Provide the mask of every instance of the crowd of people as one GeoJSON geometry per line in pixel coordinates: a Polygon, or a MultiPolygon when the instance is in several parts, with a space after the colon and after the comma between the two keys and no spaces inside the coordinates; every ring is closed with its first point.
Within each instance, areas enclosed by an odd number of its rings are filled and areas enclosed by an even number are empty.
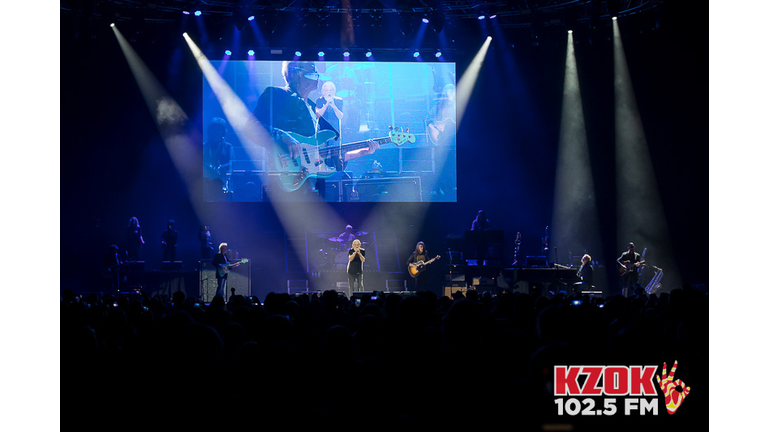
{"type": "MultiPolygon", "coordinates": [[[[319,425],[375,419],[381,425],[438,425],[464,421],[476,424],[514,418],[514,424],[538,430],[547,422],[564,422],[555,416],[552,391],[553,365],[603,364],[659,364],[678,360],[689,376],[706,377],[708,296],[688,287],[657,295],[601,298],[558,295],[551,298],[518,293],[458,292],[451,298],[427,292],[365,294],[351,299],[335,291],[291,295],[271,292],[263,300],[242,296],[216,297],[207,305],[178,291],[170,298],[139,294],[83,298],[66,289],[61,296],[61,348],[62,396],[94,411],[123,412],[126,406],[142,414],[154,410],[175,417],[183,415],[221,419],[285,420],[294,425],[319,425]]],[[[697,391],[706,405],[705,382],[693,383],[689,406],[696,404],[697,391]]]]}

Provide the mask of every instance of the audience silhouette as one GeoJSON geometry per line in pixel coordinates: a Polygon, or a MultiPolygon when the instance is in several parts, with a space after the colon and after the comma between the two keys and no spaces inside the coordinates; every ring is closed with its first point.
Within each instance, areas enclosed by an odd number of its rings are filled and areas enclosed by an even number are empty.
{"type": "MultiPolygon", "coordinates": [[[[554,411],[553,365],[651,365],[677,361],[689,376],[708,376],[708,296],[687,286],[659,295],[603,298],[561,294],[549,298],[520,293],[469,292],[450,298],[429,292],[364,294],[359,305],[335,291],[297,295],[272,292],[263,299],[233,295],[227,303],[220,295],[207,305],[178,291],[170,297],[138,295],[81,298],[68,289],[61,293],[61,341],[62,397],[73,397],[81,407],[104,412],[131,405],[147,413],[198,413],[235,420],[280,421],[293,425],[312,426],[351,424],[386,426],[442,426],[495,427],[498,421],[513,422],[519,430],[540,429],[549,422],[562,423],[554,411]]],[[[681,425],[697,403],[707,405],[706,383],[698,382],[685,406],[668,424],[681,425]]],[[[564,420],[577,424],[591,419],[571,417],[564,420]]]]}

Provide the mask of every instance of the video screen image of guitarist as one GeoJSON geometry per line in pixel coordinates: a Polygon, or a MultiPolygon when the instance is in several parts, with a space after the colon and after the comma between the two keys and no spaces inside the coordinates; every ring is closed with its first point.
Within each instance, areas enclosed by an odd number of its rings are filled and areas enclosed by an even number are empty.
{"type": "MultiPolygon", "coordinates": [[[[308,190],[329,203],[350,199],[340,192],[340,182],[365,179],[366,187],[356,190],[355,202],[372,202],[382,200],[399,202],[430,201],[456,202],[456,127],[444,127],[456,118],[455,97],[455,63],[357,62],[287,62],[289,73],[281,61],[211,61],[212,65],[243,103],[245,126],[231,124],[224,140],[232,145],[232,158],[224,192],[228,201],[263,201],[276,195],[289,196],[291,201],[315,201],[317,196],[302,197],[308,190]],[[254,118],[265,129],[269,139],[254,138],[247,130],[254,118]],[[401,183],[395,179],[419,177],[420,182],[401,183]],[[295,69],[300,79],[290,73],[295,69]],[[418,194],[404,188],[418,189],[418,194]]],[[[203,76],[203,124],[206,129],[214,118],[231,118],[213,91],[218,84],[210,82],[203,76]]],[[[222,197],[205,198],[209,201],[222,201],[222,197]]]]}

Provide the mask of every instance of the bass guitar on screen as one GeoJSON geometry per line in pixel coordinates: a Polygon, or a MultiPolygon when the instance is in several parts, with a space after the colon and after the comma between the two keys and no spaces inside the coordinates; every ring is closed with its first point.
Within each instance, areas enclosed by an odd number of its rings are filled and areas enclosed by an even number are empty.
{"type": "Polygon", "coordinates": [[[282,189],[289,191],[294,191],[300,188],[308,178],[326,178],[332,176],[336,171],[336,167],[328,163],[329,159],[336,153],[342,155],[346,152],[369,147],[372,140],[379,144],[392,143],[399,146],[407,142],[414,143],[416,139],[414,135],[407,132],[402,132],[397,128],[391,128],[388,136],[369,140],[346,143],[336,146],[328,143],[335,137],[335,132],[328,130],[321,130],[314,136],[305,136],[291,132],[284,132],[299,143],[300,151],[296,157],[291,157],[290,151],[284,146],[279,143],[275,142],[271,152],[274,171],[278,173],[279,183],[282,189]]]}

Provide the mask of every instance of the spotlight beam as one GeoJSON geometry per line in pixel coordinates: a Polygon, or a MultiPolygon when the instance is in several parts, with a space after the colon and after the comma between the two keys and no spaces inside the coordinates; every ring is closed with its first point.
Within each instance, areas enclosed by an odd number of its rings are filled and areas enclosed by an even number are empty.
{"type": "Polygon", "coordinates": [[[457,128],[459,127],[481,69],[490,44],[493,38],[488,36],[457,84],[457,128]]]}
{"type": "Polygon", "coordinates": [[[175,166],[187,186],[187,193],[198,217],[207,219],[209,217],[199,203],[200,199],[195,199],[196,194],[202,195],[202,178],[201,174],[202,156],[198,148],[186,131],[193,129],[186,114],[175,100],[171,97],[135,51],[114,23],[111,27],[123,52],[149,110],[175,166]]]}
{"type": "Polygon", "coordinates": [[[614,62],[614,80],[616,151],[617,223],[617,247],[623,251],[631,240],[640,248],[647,248],[652,255],[650,262],[664,270],[664,281],[671,287],[681,287],[682,283],[679,272],[669,240],[669,233],[651,158],[633,88],[617,20],[613,20],[614,62]]]}
{"type": "MultiPolygon", "coordinates": [[[[246,150],[252,159],[264,158],[263,149],[271,147],[271,138],[269,134],[218,72],[190,37],[185,32],[184,37],[188,44],[204,75],[221,106],[225,116],[242,143],[254,142],[258,147],[245,146],[246,150]]],[[[270,201],[286,233],[287,239],[306,272],[310,271],[311,264],[307,247],[307,231],[316,228],[338,227],[341,231],[346,224],[333,210],[328,203],[324,202],[319,196],[310,196],[310,202],[294,202],[270,201]]]]}
{"type": "MultiPolygon", "coordinates": [[[[580,254],[588,253],[595,259],[602,259],[602,251],[593,180],[580,89],[578,72],[574,49],[573,36],[569,32],[567,48],[559,144],[555,189],[552,237],[553,245],[559,247],[561,251],[572,251],[568,256],[568,264],[572,264],[572,253],[580,254]]],[[[600,286],[607,281],[596,281],[600,286]]],[[[563,260],[565,254],[556,258],[563,260]]]]}

